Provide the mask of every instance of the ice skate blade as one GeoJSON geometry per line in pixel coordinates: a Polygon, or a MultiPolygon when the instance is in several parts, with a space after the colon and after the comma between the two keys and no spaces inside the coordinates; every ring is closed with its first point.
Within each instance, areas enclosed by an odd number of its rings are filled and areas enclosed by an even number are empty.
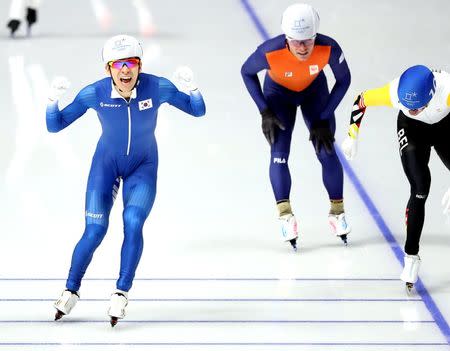
{"type": "Polygon", "coordinates": [[[118,318],[116,317],[111,317],[110,321],[111,327],[114,327],[118,322],[118,318]]]}
{"type": "Polygon", "coordinates": [[[413,295],[414,293],[413,289],[414,285],[413,283],[406,282],[405,284],[406,292],[409,296],[413,295]]]}
{"type": "Polygon", "coordinates": [[[57,310],[57,312],[55,314],[55,318],[54,320],[56,321],[62,318],[65,314],[59,310],[57,310]]]}
{"type": "Polygon", "coordinates": [[[294,251],[297,252],[297,238],[293,238],[295,239],[291,239],[289,242],[291,245],[294,251]]]}

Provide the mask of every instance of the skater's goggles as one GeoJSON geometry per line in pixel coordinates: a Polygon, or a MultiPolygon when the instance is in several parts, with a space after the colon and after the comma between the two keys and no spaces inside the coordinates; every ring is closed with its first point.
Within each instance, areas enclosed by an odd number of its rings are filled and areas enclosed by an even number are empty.
{"type": "Polygon", "coordinates": [[[128,58],[126,59],[122,59],[108,62],[108,64],[109,66],[119,70],[121,70],[125,64],[129,69],[130,69],[135,67],[139,65],[140,61],[140,59],[138,58],[128,58]]]}
{"type": "Polygon", "coordinates": [[[288,37],[286,37],[289,44],[295,47],[299,47],[303,44],[305,46],[309,46],[313,45],[315,40],[316,36],[312,37],[312,38],[304,40],[298,40],[288,37]]]}

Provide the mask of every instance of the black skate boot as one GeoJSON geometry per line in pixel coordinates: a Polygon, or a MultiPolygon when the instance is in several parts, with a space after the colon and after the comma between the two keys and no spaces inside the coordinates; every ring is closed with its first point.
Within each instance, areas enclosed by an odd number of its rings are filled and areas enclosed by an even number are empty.
{"type": "Polygon", "coordinates": [[[345,246],[348,246],[347,238],[347,234],[342,234],[344,235],[339,235],[339,236],[343,242],[345,246]]]}
{"type": "Polygon", "coordinates": [[[292,239],[289,241],[294,251],[297,251],[297,238],[293,238],[295,239],[292,239]]]}
{"type": "Polygon", "coordinates": [[[31,26],[36,23],[38,18],[37,15],[37,10],[33,8],[28,7],[27,9],[27,13],[26,18],[28,26],[27,27],[27,35],[30,36],[31,34],[31,26]]]}
{"type": "Polygon", "coordinates": [[[12,19],[8,22],[7,26],[10,30],[11,33],[10,34],[11,37],[14,37],[15,32],[17,31],[20,25],[20,21],[16,19],[12,19]]]}

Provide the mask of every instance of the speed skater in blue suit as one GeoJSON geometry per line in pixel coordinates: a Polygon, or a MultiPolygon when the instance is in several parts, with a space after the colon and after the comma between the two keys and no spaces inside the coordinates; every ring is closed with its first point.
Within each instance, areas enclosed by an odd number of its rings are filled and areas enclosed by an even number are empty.
{"type": "Polygon", "coordinates": [[[121,251],[120,272],[115,291],[111,296],[110,307],[108,311],[113,327],[119,318],[123,318],[128,301],[128,296],[143,249],[143,226],[152,208],[156,193],[158,154],[155,132],[158,110],[161,105],[166,102],[195,117],[199,117],[205,115],[205,105],[201,94],[194,83],[192,71],[187,67],[179,67],[175,73],[175,78],[188,94],[180,90],[168,79],[141,72],[143,51],[141,45],[135,38],[125,35],[119,35],[109,39],[104,45],[102,54],[108,77],[91,84],[82,89],[71,103],[60,111],[57,101],[68,90],[69,82],[63,77],[55,78],[51,85],[46,115],[47,130],[52,133],[61,131],[82,116],[90,107],[96,111],[102,127],[102,132],[93,157],[87,185],[85,209],[85,230],[74,250],[65,290],[54,305],[57,310],[55,320],[70,312],[78,300],[81,282],[96,249],[101,243],[107,232],[110,212],[121,181],[123,182],[123,203],[124,240],[121,251]]]}

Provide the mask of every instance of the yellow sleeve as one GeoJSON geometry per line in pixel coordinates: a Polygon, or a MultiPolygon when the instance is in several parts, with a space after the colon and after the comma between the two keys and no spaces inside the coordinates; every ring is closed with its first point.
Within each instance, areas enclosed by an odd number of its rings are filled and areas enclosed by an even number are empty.
{"type": "Polygon", "coordinates": [[[447,98],[447,106],[450,107],[450,93],[447,98]]]}
{"type": "MultiPolygon", "coordinates": [[[[384,86],[380,88],[373,89],[363,92],[363,99],[365,107],[372,106],[386,106],[393,107],[391,100],[390,93],[390,82],[384,86]]],[[[450,100],[450,95],[449,98],[450,100]]]]}

